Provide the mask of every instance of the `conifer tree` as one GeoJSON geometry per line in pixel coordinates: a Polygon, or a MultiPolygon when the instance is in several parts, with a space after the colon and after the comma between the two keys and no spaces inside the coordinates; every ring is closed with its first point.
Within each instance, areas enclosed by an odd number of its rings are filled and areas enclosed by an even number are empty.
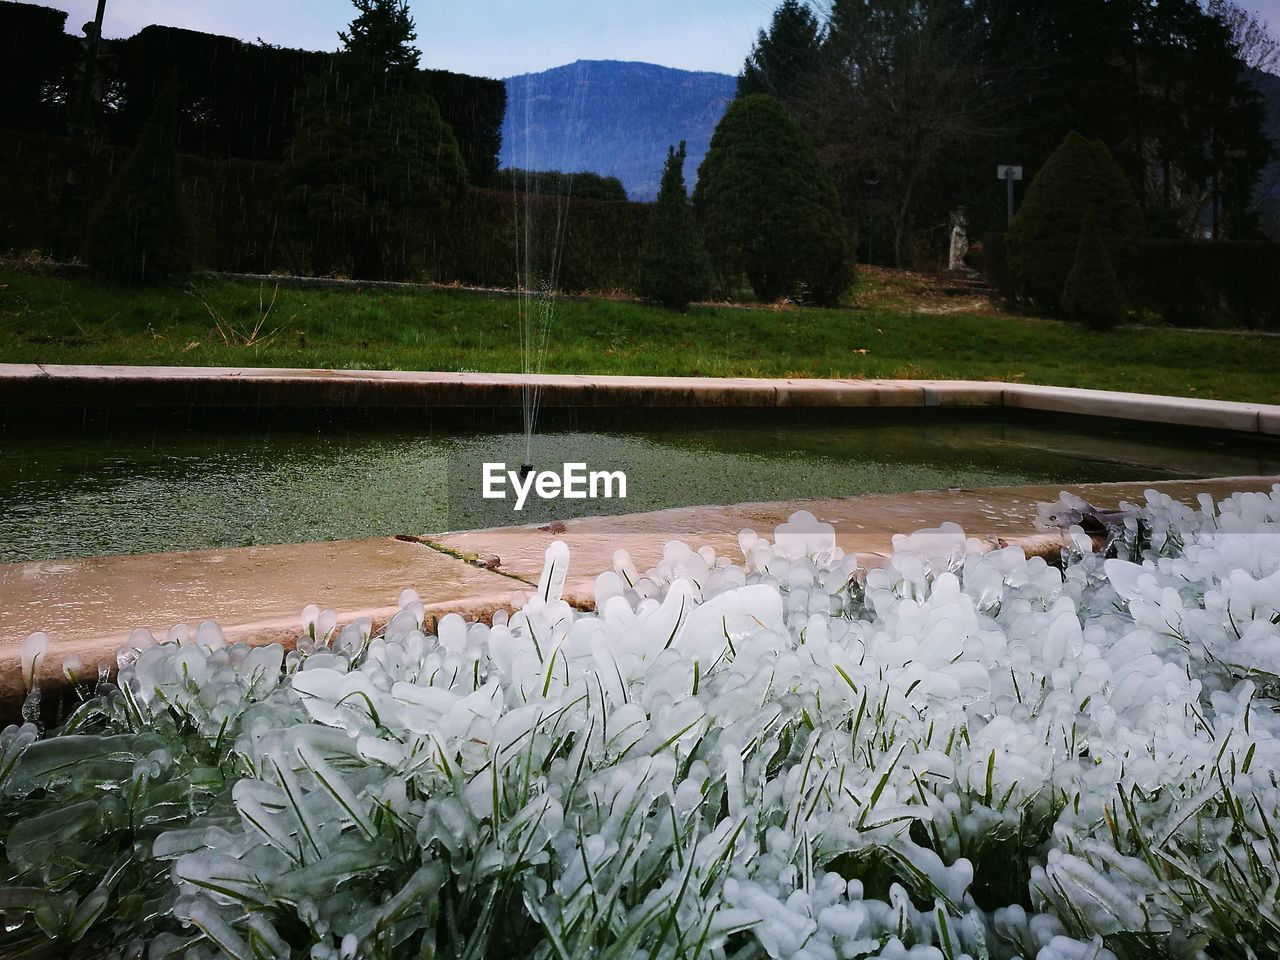
{"type": "Polygon", "coordinates": [[[694,192],[693,207],[717,281],[727,293],[744,274],[759,300],[769,303],[786,296],[834,306],[852,279],[852,267],[837,191],[806,134],[773,97],[755,94],[734,100],[715,131],[694,192]]]}
{"type": "Polygon", "coordinates": [[[1144,219],[1131,186],[1105,145],[1072,132],[1045,163],[1032,182],[1008,234],[1009,265],[1020,295],[1049,313],[1061,310],[1064,285],[1074,264],[1085,211],[1094,211],[1097,229],[1107,247],[1112,264],[1118,263],[1141,233],[1144,219]]]}
{"type": "Polygon", "coordinates": [[[739,96],[761,93],[773,96],[785,102],[807,94],[821,65],[822,30],[814,13],[802,0],[785,0],[774,12],[768,32],[762,29],[738,79],[737,91],[739,96]]]}
{"type": "Polygon", "coordinates": [[[415,23],[409,12],[407,0],[352,0],[358,13],[347,30],[339,33],[344,51],[356,58],[386,71],[416,68],[422,53],[413,43],[417,38],[415,23]]]}
{"type": "Polygon", "coordinates": [[[1062,298],[1063,310],[1067,318],[1096,330],[1108,330],[1124,321],[1126,310],[1123,292],[1094,214],[1091,208],[1083,218],[1073,266],[1066,280],[1062,298]]]}
{"type": "Polygon", "coordinates": [[[337,70],[317,84],[308,97],[300,124],[281,168],[279,184],[287,208],[298,268],[320,273],[337,272],[365,279],[419,279],[448,272],[451,246],[447,235],[462,202],[467,170],[456,140],[434,100],[418,83],[415,26],[404,0],[354,0],[358,15],[341,37],[345,47],[337,70]]]}
{"type": "Polygon", "coordinates": [[[682,141],[678,148],[670,147],[662,178],[659,194],[652,212],[639,258],[637,292],[642,298],[673,310],[682,310],[706,292],[708,273],[706,256],[694,222],[687,196],[683,170],[686,157],[686,144],[682,141]]]}

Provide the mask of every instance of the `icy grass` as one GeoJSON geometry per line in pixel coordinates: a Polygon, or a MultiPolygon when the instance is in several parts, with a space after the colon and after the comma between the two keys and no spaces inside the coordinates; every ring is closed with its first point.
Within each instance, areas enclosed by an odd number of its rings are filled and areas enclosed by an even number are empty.
{"type": "MultiPolygon", "coordinates": [[[[657,568],[641,574],[623,552],[596,583],[597,614],[577,614],[561,598],[569,553],[554,545],[536,597],[489,628],[449,616],[424,633],[422,605],[410,591],[382,637],[311,610],[299,649],[226,647],[211,624],[184,643],[156,644],[143,634],[123,653],[119,687],[100,682],[62,731],[41,740],[33,724],[4,731],[0,759],[6,866],[0,950],[64,956],[394,958],[854,958],[1260,958],[1280,955],[1277,897],[1280,734],[1280,489],[1190,509],[1157,494],[1127,511],[1105,559],[1076,528],[1064,571],[1012,548],[985,554],[954,527],[899,539],[889,568],[858,572],[825,528],[800,515],[770,542],[744,532],[739,564],[672,543],[657,568]]],[[[1080,520],[1084,505],[1063,501],[1044,513],[1080,520]]]]}

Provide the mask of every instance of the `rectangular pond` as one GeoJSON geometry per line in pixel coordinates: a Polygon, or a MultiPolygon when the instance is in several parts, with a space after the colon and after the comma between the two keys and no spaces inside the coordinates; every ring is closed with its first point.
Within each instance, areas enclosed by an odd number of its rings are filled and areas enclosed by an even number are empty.
{"type": "Polygon", "coordinates": [[[566,462],[584,462],[590,470],[626,471],[627,499],[533,502],[514,514],[511,503],[481,499],[481,464],[501,461],[516,470],[526,457],[519,410],[469,410],[436,416],[253,414],[195,416],[189,410],[125,415],[81,412],[70,421],[12,409],[0,428],[0,562],[427,533],[676,507],[967,487],[1175,479],[1280,474],[1280,443],[1271,438],[1103,420],[987,411],[858,409],[841,411],[545,411],[532,444],[535,466],[557,470],[566,462]]]}

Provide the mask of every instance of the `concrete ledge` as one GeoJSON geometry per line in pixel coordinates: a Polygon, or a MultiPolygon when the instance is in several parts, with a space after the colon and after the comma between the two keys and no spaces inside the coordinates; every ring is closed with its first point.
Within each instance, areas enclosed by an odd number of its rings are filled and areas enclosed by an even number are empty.
{"type": "MultiPolygon", "coordinates": [[[[229,640],[292,646],[300,632],[298,613],[310,602],[337,610],[339,626],[367,616],[378,629],[395,613],[394,598],[403,587],[417,588],[430,618],[456,612],[472,620],[489,619],[497,609],[512,609],[535,588],[548,543],[561,538],[570,546],[573,562],[565,599],[587,609],[593,602],[594,576],[612,566],[613,551],[625,546],[642,571],[660,561],[665,543],[678,538],[696,547],[710,545],[725,557],[738,555],[738,531],[750,527],[767,536],[797,510],[808,510],[835,527],[841,548],[857,555],[864,569],[883,565],[895,535],[954,521],[989,548],[1015,544],[1032,554],[1053,556],[1061,545],[1061,534],[1035,532],[1036,503],[1056,498],[1060,485],[1031,486],[700,507],[568,521],[562,534],[531,526],[435,535],[417,542],[383,539],[122,556],[0,565],[0,724],[14,719],[24,694],[19,657],[22,639],[40,629],[53,638],[41,675],[51,689],[60,683],[63,658],[77,653],[92,674],[99,663],[114,667],[117,648],[135,627],[146,627],[161,639],[172,624],[181,622],[193,629],[204,619],[216,620],[229,640]],[[467,556],[500,556],[499,573],[476,568],[467,556]]],[[[1271,476],[1067,486],[1102,508],[1140,499],[1153,488],[1189,503],[1202,491],[1219,499],[1235,491],[1269,491],[1280,479],[1271,476]]]]}
{"type": "Polygon", "coordinates": [[[780,379],[554,375],[301,369],[0,364],[0,406],[15,408],[99,407],[130,408],[152,407],[378,409],[506,408],[520,405],[526,388],[537,388],[543,407],[632,408],[840,409],[845,408],[1004,408],[1280,435],[1280,406],[987,381],[780,379]]]}
{"type": "Polygon", "coordinates": [[[1280,407],[1233,402],[1030,385],[1010,385],[1004,391],[1003,405],[1010,408],[1102,417],[1244,432],[1261,432],[1260,418],[1263,412],[1280,413],[1280,407]]]}
{"type": "Polygon", "coordinates": [[[917,382],[924,392],[924,407],[1000,407],[1004,405],[1004,395],[1010,385],[999,382],[967,381],[948,381],[929,380],[917,382]]]}

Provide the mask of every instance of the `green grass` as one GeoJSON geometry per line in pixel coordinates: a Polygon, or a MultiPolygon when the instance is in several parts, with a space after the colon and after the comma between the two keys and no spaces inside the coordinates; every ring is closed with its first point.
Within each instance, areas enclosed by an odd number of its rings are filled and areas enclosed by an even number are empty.
{"type": "MultiPolygon", "coordinates": [[[[611,300],[557,303],[544,370],[549,373],[799,377],[990,379],[1262,402],[1280,402],[1280,338],[1162,329],[1122,329],[1101,335],[1070,324],[992,313],[917,313],[890,298],[860,295],[857,310],[696,308],[684,315],[611,300]]],[[[0,269],[0,362],[278,366],[320,368],[520,371],[517,301],[454,293],[282,289],[260,331],[268,340],[250,346],[218,329],[252,330],[273,296],[270,286],[206,279],[180,290],[137,291],[109,288],[88,281],[0,269]]]]}

